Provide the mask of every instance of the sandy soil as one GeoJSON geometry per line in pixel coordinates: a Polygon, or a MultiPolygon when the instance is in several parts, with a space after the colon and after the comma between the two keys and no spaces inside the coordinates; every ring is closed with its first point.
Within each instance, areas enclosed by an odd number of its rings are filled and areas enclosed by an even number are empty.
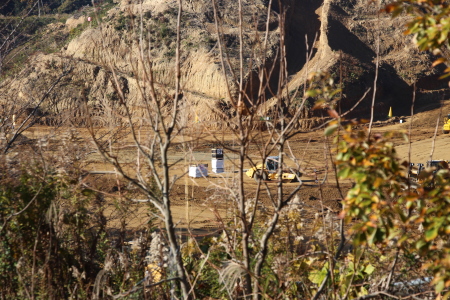
{"type": "Polygon", "coordinates": [[[419,112],[413,118],[407,117],[403,124],[396,124],[382,127],[380,131],[402,131],[408,134],[411,132],[410,137],[410,141],[398,140],[395,141],[396,148],[399,158],[415,163],[424,163],[428,160],[433,159],[437,159],[450,160],[450,155],[449,151],[450,143],[450,135],[442,133],[442,127],[444,123],[443,118],[450,113],[450,105],[446,104],[441,108],[419,112]]]}
{"type": "MultiPolygon", "coordinates": [[[[178,177],[171,192],[174,221],[178,228],[191,228],[198,234],[210,232],[235,219],[231,193],[238,179],[237,156],[232,151],[237,150],[235,137],[228,133],[220,132],[197,133],[189,151],[183,151],[178,147],[170,152],[170,163],[174,163],[172,175],[178,177]],[[186,175],[187,166],[196,163],[211,163],[210,149],[217,146],[217,141],[214,136],[219,136],[221,142],[228,146],[225,151],[225,173],[212,174],[210,164],[208,178],[191,178],[186,175]]],[[[298,157],[303,172],[312,174],[314,169],[322,171],[320,178],[328,174],[321,193],[312,176],[303,176],[304,183],[298,195],[305,206],[305,220],[314,219],[323,207],[318,199],[323,198],[326,211],[338,212],[340,207],[338,199],[342,198],[349,186],[348,182],[341,183],[341,191],[337,187],[333,175],[330,158],[324,156],[325,141],[322,130],[314,132],[300,134],[290,140],[288,152],[298,157]]],[[[433,159],[449,159],[450,136],[442,133],[442,116],[436,131],[437,118],[450,111],[450,106],[418,113],[412,120],[406,117],[404,123],[392,124],[374,128],[374,132],[393,131],[401,131],[408,132],[411,125],[411,142],[397,138],[393,140],[400,158],[416,163],[425,163],[432,155],[433,159]]],[[[135,203],[117,197],[121,186],[127,186],[123,183],[119,184],[117,178],[112,175],[90,175],[84,180],[99,189],[107,192],[105,213],[110,221],[111,226],[118,226],[123,220],[124,208],[127,216],[125,222],[130,230],[141,228],[151,220],[156,220],[147,203],[135,203]]],[[[38,140],[46,136],[54,140],[56,145],[62,141],[62,136],[68,136],[74,130],[62,129],[58,131],[45,127],[35,127],[24,135],[31,140],[38,140]]],[[[93,153],[86,158],[85,169],[92,171],[110,171],[114,170],[97,154],[93,153]]],[[[128,165],[128,171],[134,172],[131,166],[135,163],[135,148],[125,146],[120,152],[119,159],[128,165]]],[[[252,179],[244,176],[246,195],[250,200],[254,196],[258,184],[252,179]]],[[[76,129],[76,136],[84,147],[93,149],[93,145],[85,140],[89,135],[82,129],[76,129]]],[[[261,201],[258,205],[260,211],[272,206],[266,190],[261,190],[261,201]]],[[[251,144],[249,157],[258,162],[260,144],[251,144]]],[[[298,183],[287,183],[283,193],[287,194],[295,188],[298,183]]],[[[138,193],[130,193],[127,197],[142,200],[138,193]]],[[[276,183],[271,182],[268,186],[271,192],[275,192],[276,183]]],[[[123,143],[131,145],[132,141],[128,136],[123,143]]],[[[295,166],[294,161],[285,162],[290,166],[295,166]]]]}
{"type": "MultiPolygon", "coordinates": [[[[236,179],[237,171],[235,157],[231,154],[226,152],[225,163],[226,173],[220,174],[211,174],[211,168],[208,178],[192,178],[179,180],[174,189],[174,216],[180,227],[185,227],[189,223],[190,228],[202,229],[220,227],[219,214],[223,221],[229,221],[233,219],[233,213],[230,209],[232,205],[231,200],[227,200],[227,188],[231,187],[236,179]],[[185,200],[185,183],[187,183],[187,191],[192,200],[187,204],[185,200]],[[185,222],[188,217],[189,222],[185,222]]],[[[408,133],[411,124],[411,142],[406,141],[398,138],[393,140],[396,147],[399,158],[416,163],[424,163],[431,158],[436,159],[450,159],[448,151],[450,147],[450,135],[442,134],[443,116],[450,107],[421,112],[414,116],[411,123],[411,118],[404,118],[405,122],[374,128],[374,132],[393,131],[402,131],[408,133]]],[[[322,169],[328,166],[329,170],[327,180],[320,196],[319,187],[313,182],[311,177],[304,177],[305,182],[303,187],[298,194],[300,198],[306,205],[305,219],[313,219],[321,210],[319,198],[323,197],[327,210],[339,211],[339,204],[337,200],[341,198],[340,193],[333,178],[329,158],[325,161],[323,153],[324,146],[323,131],[301,134],[289,143],[294,154],[302,159],[302,167],[310,171],[315,168],[322,169]]],[[[199,147],[197,152],[192,153],[193,162],[202,163],[210,163],[209,148],[205,147],[199,147]]],[[[243,177],[249,198],[256,188],[256,183],[251,178],[243,177]]],[[[344,195],[350,184],[343,182],[341,191],[344,195]]],[[[290,183],[285,185],[287,192],[295,187],[295,183],[290,183]]],[[[255,161],[258,157],[258,151],[251,152],[255,161]]],[[[260,205],[270,207],[270,203],[263,203],[260,205]]],[[[232,137],[224,136],[224,141],[232,137]]],[[[275,182],[268,184],[275,186],[275,182]]],[[[179,173],[184,168],[180,167],[179,173]]]]}

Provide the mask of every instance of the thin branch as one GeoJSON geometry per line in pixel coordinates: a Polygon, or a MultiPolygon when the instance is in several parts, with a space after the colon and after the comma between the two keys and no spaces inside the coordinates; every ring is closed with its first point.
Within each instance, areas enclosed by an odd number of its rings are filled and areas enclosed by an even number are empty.
{"type": "Polygon", "coordinates": [[[24,16],[22,16],[20,21],[9,34],[5,39],[1,45],[0,46],[0,51],[1,51],[6,47],[7,43],[15,33],[16,31],[24,20],[25,20],[25,18],[29,16],[34,8],[37,4],[37,1],[24,16]]]}
{"type": "MultiPolygon", "coordinates": [[[[347,299],[349,293],[352,286],[353,281],[355,276],[357,273],[358,272],[353,272],[352,275],[350,282],[346,291],[346,292],[342,298],[343,299],[347,299]]],[[[354,270],[357,270],[357,267],[360,262],[362,256],[364,255],[365,250],[364,248],[363,253],[362,252],[359,256],[357,261],[355,261],[355,255],[353,258],[354,262],[354,270]]]]}
{"type": "Polygon", "coordinates": [[[388,291],[392,281],[393,274],[395,270],[397,262],[399,257],[400,250],[398,247],[396,253],[395,258],[392,264],[391,270],[388,277],[387,281],[384,287],[385,290],[388,291]]]}
{"type": "Polygon", "coordinates": [[[371,134],[374,116],[374,110],[375,102],[377,87],[378,73],[379,69],[380,43],[380,32],[379,28],[380,28],[379,24],[380,20],[379,13],[378,11],[378,20],[377,25],[378,23],[378,28],[377,32],[378,34],[377,38],[376,53],[376,61],[375,70],[374,87],[372,100],[371,109],[371,115],[370,119],[368,135],[368,139],[369,139],[371,134]]]}
{"type": "Polygon", "coordinates": [[[438,129],[440,126],[439,127],[440,122],[440,118],[442,114],[443,106],[441,102],[441,106],[440,108],[438,117],[436,121],[435,131],[434,132],[431,149],[430,156],[430,161],[432,160],[435,148],[435,146],[437,134],[438,129]]]}
{"type": "MultiPolygon", "coordinates": [[[[323,292],[328,281],[331,275],[331,273],[330,268],[327,272],[326,276],[322,282],[317,292],[313,298],[311,299],[313,300],[317,300],[320,296],[322,292],[323,292]]],[[[345,237],[343,234],[343,227],[344,229],[343,218],[341,221],[341,240],[337,250],[336,251],[334,259],[337,260],[339,257],[344,247],[345,243],[345,237]]]]}
{"type": "Polygon", "coordinates": [[[56,86],[60,81],[63,77],[67,76],[72,70],[74,68],[70,68],[70,69],[64,71],[53,83],[50,87],[43,95],[38,103],[33,110],[28,116],[21,124],[9,141],[7,143],[3,152],[5,155],[7,152],[11,147],[14,142],[22,132],[23,132],[31,126],[32,125],[25,126],[25,125],[30,118],[34,115],[41,105],[56,86]]]}
{"type": "Polygon", "coordinates": [[[136,284],[133,288],[128,291],[127,292],[116,295],[112,295],[113,300],[114,299],[117,299],[125,297],[130,295],[144,288],[148,288],[157,286],[163,283],[173,281],[180,280],[180,278],[178,277],[171,278],[163,280],[160,281],[155,283],[143,286],[140,286],[143,282],[149,279],[149,277],[147,276],[136,284]]]}
{"type": "MultiPolygon", "coordinates": [[[[205,265],[208,260],[210,255],[210,251],[209,250],[206,256],[201,263],[200,267],[197,272],[197,276],[195,277],[194,281],[191,285],[191,290],[190,288],[189,294],[190,294],[194,292],[194,288],[197,281],[200,277],[202,271],[205,265]]],[[[199,248],[197,243],[198,250],[200,247],[199,248]]]]}
{"type": "MultiPolygon", "coordinates": [[[[411,133],[412,131],[412,127],[414,116],[414,108],[416,92],[416,83],[414,83],[413,88],[413,93],[411,107],[410,112],[411,110],[411,116],[409,124],[408,133],[408,164],[411,164],[412,144],[412,137],[411,133]]],[[[409,171],[407,175],[408,177],[408,188],[409,190],[411,186],[410,177],[410,173],[409,171]]]]}
{"type": "MultiPolygon", "coordinates": [[[[218,38],[217,38],[219,49],[221,65],[221,68],[223,72],[223,75],[228,96],[231,103],[235,106],[236,104],[232,95],[225,66],[225,63],[223,49],[222,35],[220,30],[221,26],[219,26],[219,21],[217,9],[217,5],[216,0],[212,0],[213,6],[215,25],[216,30],[218,38]]],[[[233,74],[233,70],[231,67],[230,70],[233,74]]]]}
{"type": "Polygon", "coordinates": [[[361,300],[377,298],[381,296],[385,296],[390,298],[393,299],[401,299],[401,298],[383,291],[379,291],[374,293],[362,296],[352,299],[355,300],[361,300]]]}
{"type": "Polygon", "coordinates": [[[12,214],[7,217],[4,222],[1,228],[0,229],[0,234],[2,231],[5,227],[7,222],[13,217],[19,215],[28,209],[33,202],[37,199],[37,197],[42,189],[42,187],[41,185],[39,189],[34,196],[26,206],[20,211],[12,214]]]}
{"type": "MultiPolygon", "coordinates": [[[[354,110],[364,99],[369,92],[370,92],[371,88],[368,88],[361,98],[348,110],[339,117],[341,118],[345,116],[354,110]]],[[[332,121],[334,120],[329,120],[320,125],[309,130],[306,132],[311,132],[315,131],[324,127],[332,121]]],[[[287,138],[290,138],[297,134],[298,134],[298,132],[294,132],[293,134],[288,136],[287,138]]],[[[296,115],[297,117],[297,114],[296,115]]]]}

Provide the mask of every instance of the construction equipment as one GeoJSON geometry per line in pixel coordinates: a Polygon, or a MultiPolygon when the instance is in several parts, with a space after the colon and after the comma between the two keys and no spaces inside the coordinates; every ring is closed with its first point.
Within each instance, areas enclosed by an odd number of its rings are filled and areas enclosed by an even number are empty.
{"type": "Polygon", "coordinates": [[[246,175],[251,178],[254,178],[256,181],[261,180],[267,181],[270,180],[280,180],[280,179],[284,182],[292,182],[299,181],[299,177],[302,175],[300,171],[294,172],[287,170],[283,170],[281,174],[281,179],[278,172],[279,166],[279,156],[270,156],[265,160],[265,164],[260,163],[246,171],[246,175]]]}
{"type": "Polygon", "coordinates": [[[416,184],[422,185],[427,177],[432,174],[433,178],[430,184],[426,187],[432,188],[434,185],[434,177],[437,172],[442,169],[449,169],[449,161],[439,159],[441,160],[430,160],[426,162],[426,165],[419,163],[418,164],[410,163],[409,173],[409,177],[413,183],[418,183],[416,184]],[[417,168],[413,168],[417,165],[417,168]],[[424,171],[427,170],[427,172],[424,171]]]}
{"type": "Polygon", "coordinates": [[[448,114],[447,117],[444,118],[443,132],[444,134],[448,134],[450,131],[450,114],[448,114]]]}
{"type": "Polygon", "coordinates": [[[429,160],[431,161],[427,161],[426,166],[428,168],[434,167],[436,169],[435,172],[441,169],[448,169],[448,165],[449,161],[447,160],[429,160]]]}

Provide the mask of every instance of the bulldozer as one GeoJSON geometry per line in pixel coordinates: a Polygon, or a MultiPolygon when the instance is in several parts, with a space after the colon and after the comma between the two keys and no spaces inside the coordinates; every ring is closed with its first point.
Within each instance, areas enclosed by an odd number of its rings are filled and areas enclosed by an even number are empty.
{"type": "Polygon", "coordinates": [[[448,114],[447,117],[444,118],[443,132],[444,134],[448,134],[450,131],[450,114],[448,114]]]}
{"type": "Polygon", "coordinates": [[[281,179],[278,172],[279,166],[279,156],[269,156],[265,161],[264,165],[260,163],[246,171],[246,175],[251,178],[255,179],[256,181],[260,180],[267,181],[276,180],[280,180],[287,183],[290,182],[294,182],[299,181],[299,177],[302,175],[300,171],[294,172],[287,170],[283,170],[281,174],[281,179]]]}

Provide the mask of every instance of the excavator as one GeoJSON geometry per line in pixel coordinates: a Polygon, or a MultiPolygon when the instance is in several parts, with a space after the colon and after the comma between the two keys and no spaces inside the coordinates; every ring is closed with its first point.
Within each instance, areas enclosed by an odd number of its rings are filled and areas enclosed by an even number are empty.
{"type": "Polygon", "coordinates": [[[432,182],[428,184],[427,188],[432,188],[434,185],[434,177],[437,172],[441,169],[449,169],[449,161],[445,160],[428,160],[425,165],[421,163],[415,164],[411,162],[409,172],[409,177],[413,183],[416,183],[420,185],[424,183],[425,179],[430,173],[428,172],[424,172],[425,169],[430,169],[433,176],[432,182]],[[416,164],[418,167],[414,168],[416,164]]]}
{"type": "Polygon", "coordinates": [[[288,183],[289,182],[294,182],[299,181],[299,177],[303,175],[298,171],[294,173],[288,170],[283,170],[281,174],[281,178],[278,172],[279,164],[279,156],[270,156],[265,160],[265,164],[260,163],[246,171],[246,175],[251,178],[254,178],[256,181],[261,180],[266,181],[277,180],[281,179],[284,182],[288,183]]]}

